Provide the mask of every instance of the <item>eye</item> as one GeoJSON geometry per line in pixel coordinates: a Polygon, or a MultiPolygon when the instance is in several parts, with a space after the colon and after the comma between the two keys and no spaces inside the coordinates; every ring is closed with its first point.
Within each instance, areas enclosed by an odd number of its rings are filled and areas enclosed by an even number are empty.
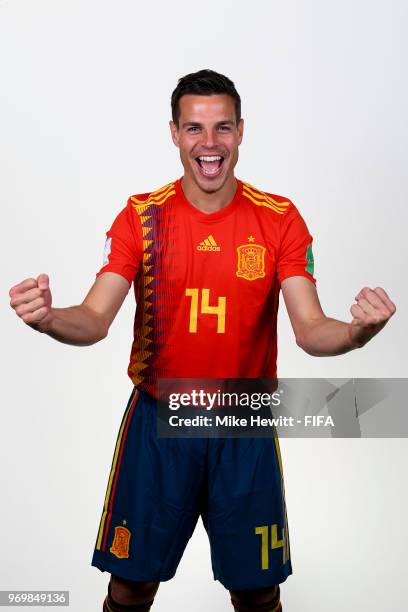
{"type": "Polygon", "coordinates": [[[220,126],[219,127],[219,131],[224,132],[229,132],[231,129],[229,125],[222,125],[220,126]]]}
{"type": "Polygon", "coordinates": [[[191,126],[187,128],[187,131],[190,133],[197,133],[199,131],[199,127],[197,126],[191,126]]]}

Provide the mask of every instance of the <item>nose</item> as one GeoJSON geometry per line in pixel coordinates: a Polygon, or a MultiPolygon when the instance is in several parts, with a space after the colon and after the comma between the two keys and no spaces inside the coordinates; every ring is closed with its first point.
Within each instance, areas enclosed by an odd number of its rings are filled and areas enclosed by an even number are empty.
{"type": "Polygon", "coordinates": [[[203,139],[202,143],[204,147],[209,148],[209,149],[214,147],[217,143],[217,132],[214,130],[209,129],[204,131],[203,132],[203,139]]]}

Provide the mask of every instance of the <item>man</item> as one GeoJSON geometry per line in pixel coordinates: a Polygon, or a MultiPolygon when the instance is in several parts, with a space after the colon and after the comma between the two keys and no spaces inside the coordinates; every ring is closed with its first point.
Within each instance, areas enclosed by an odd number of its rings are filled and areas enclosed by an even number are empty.
{"type": "Polygon", "coordinates": [[[298,345],[313,356],[338,355],[362,346],[381,330],[396,309],[383,288],[362,288],[351,307],[352,321],[348,324],[325,316],[319,302],[313,274],[312,237],[294,204],[284,197],[264,192],[234,177],[244,126],[239,95],[230,79],[209,69],[182,77],[172,96],[171,137],[180,152],[184,176],[151,193],[132,196],[107,233],[103,265],[90,291],[80,306],[53,308],[47,274],[28,279],[10,289],[11,305],[26,324],[60,341],[76,345],[88,345],[104,339],[133,281],[137,306],[133,342],[128,372],[134,386],[120,426],[92,563],[112,575],[103,609],[108,612],[149,612],[160,582],[172,578],[200,514],[210,538],[213,574],[229,591],[236,612],[277,612],[281,610],[279,585],[292,573],[281,461],[277,439],[159,439],[155,432],[157,385],[160,378],[275,378],[278,295],[282,291],[298,345]]]}

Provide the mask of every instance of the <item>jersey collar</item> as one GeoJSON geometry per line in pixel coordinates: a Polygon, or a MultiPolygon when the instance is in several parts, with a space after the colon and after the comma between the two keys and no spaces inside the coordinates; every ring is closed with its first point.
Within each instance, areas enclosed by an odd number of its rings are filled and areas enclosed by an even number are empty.
{"type": "Polygon", "coordinates": [[[229,215],[234,212],[240,200],[242,193],[242,181],[236,178],[237,188],[234,196],[230,203],[222,209],[213,213],[208,214],[196,208],[186,197],[182,188],[182,176],[175,183],[176,196],[177,200],[184,206],[187,211],[199,221],[210,222],[218,220],[228,216],[229,215]]]}

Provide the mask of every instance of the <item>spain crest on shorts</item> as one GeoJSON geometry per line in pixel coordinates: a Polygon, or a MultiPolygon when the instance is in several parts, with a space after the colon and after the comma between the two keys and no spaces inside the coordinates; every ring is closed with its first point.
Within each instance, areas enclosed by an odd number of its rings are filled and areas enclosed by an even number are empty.
{"type": "Polygon", "coordinates": [[[131,534],[129,530],[125,527],[121,526],[115,526],[115,532],[114,539],[111,547],[110,552],[119,558],[129,558],[129,545],[131,534]]]}
{"type": "Polygon", "coordinates": [[[236,275],[239,277],[244,278],[251,281],[256,279],[265,277],[265,247],[253,243],[249,243],[237,247],[237,252],[238,258],[236,275]]]}

